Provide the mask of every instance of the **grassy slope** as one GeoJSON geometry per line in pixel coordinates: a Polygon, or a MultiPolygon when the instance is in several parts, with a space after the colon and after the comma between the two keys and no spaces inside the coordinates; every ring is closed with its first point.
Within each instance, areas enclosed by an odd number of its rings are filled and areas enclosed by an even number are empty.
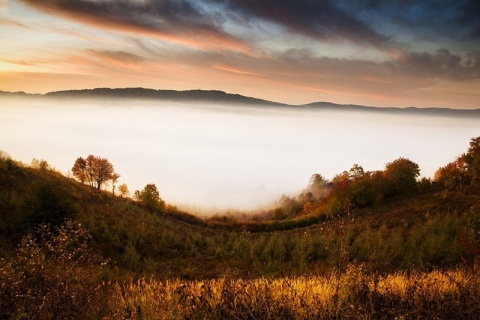
{"type": "MultiPolygon", "coordinates": [[[[0,256],[8,256],[22,237],[33,230],[35,226],[42,222],[57,224],[67,218],[73,218],[88,228],[94,239],[93,246],[102,252],[103,256],[112,259],[112,274],[116,276],[136,274],[154,274],[160,277],[208,278],[223,275],[239,275],[246,276],[298,274],[312,273],[344,265],[351,261],[364,262],[373,270],[386,270],[424,267],[432,264],[448,267],[458,264],[469,254],[464,237],[470,232],[480,212],[480,206],[478,198],[459,195],[432,193],[395,198],[375,207],[367,207],[347,217],[325,221],[312,217],[310,222],[319,222],[304,228],[296,228],[291,230],[253,233],[247,230],[255,231],[255,224],[222,224],[204,221],[170,207],[163,212],[149,212],[130,199],[122,199],[107,192],[99,192],[55,172],[24,167],[10,160],[1,160],[0,165],[0,256]]],[[[270,222],[268,228],[258,228],[264,230],[273,230],[285,227],[279,222],[270,222]]]]}

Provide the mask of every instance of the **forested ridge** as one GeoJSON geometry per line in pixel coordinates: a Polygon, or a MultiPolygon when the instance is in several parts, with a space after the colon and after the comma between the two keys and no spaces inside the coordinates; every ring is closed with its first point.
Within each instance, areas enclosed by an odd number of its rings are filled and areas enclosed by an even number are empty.
{"type": "MultiPolygon", "coordinates": [[[[480,138],[473,138],[465,153],[437,170],[434,179],[418,178],[420,169],[414,161],[404,158],[393,160],[380,170],[365,172],[358,163],[329,180],[315,172],[298,196],[281,198],[276,208],[249,214],[235,213],[202,218],[182,211],[164,202],[154,184],[149,184],[129,197],[129,192],[113,184],[117,174],[107,159],[91,156],[72,162],[74,177],[63,176],[43,160],[34,159],[30,165],[21,164],[2,152],[0,159],[0,268],[4,276],[0,284],[2,317],[18,317],[22,312],[30,317],[55,318],[51,313],[42,313],[34,307],[41,299],[51,299],[53,314],[96,318],[101,312],[99,306],[108,296],[105,292],[121,288],[116,297],[126,294],[143,294],[155,286],[166,295],[169,287],[153,282],[135,284],[129,281],[148,278],[152,281],[185,281],[175,285],[184,308],[176,318],[191,318],[195,312],[188,307],[191,303],[198,307],[198,313],[220,319],[235,311],[243,319],[256,319],[247,310],[231,309],[227,303],[228,293],[237,292],[231,299],[236,299],[245,294],[235,281],[247,281],[244,288],[254,286],[256,294],[273,294],[266,285],[275,279],[288,289],[292,281],[306,277],[332,277],[338,283],[327,309],[307,309],[291,314],[277,306],[278,313],[269,313],[246,295],[242,303],[251,303],[250,308],[258,308],[258,317],[275,314],[279,317],[296,318],[321,312],[327,318],[346,307],[356,317],[367,309],[349,309],[349,303],[355,305],[365,303],[357,294],[366,294],[373,304],[382,292],[376,287],[381,276],[394,275],[399,277],[405,272],[418,275],[417,283],[434,272],[448,280],[459,293],[474,297],[463,301],[470,309],[461,311],[468,316],[480,311],[478,278],[470,278],[470,272],[477,273],[480,254],[480,138]],[[95,171],[95,161],[110,168],[101,182],[91,173],[92,184],[84,174],[95,171]],[[203,281],[203,287],[223,291],[221,297],[212,292],[197,292],[193,281],[203,281]],[[63,294],[65,310],[52,303],[63,294]],[[78,305],[88,303],[92,305],[92,310],[78,310],[78,305]],[[87,295],[93,288],[98,288],[98,294],[87,295]],[[113,185],[107,189],[101,186],[108,181],[113,185]],[[346,296],[340,299],[340,290],[346,290],[346,296]],[[21,306],[26,303],[32,307],[30,311],[21,306]],[[356,281],[366,281],[366,288],[356,281]],[[225,279],[219,284],[213,279],[225,279]]],[[[125,317],[142,315],[148,305],[113,305],[105,302],[112,310],[123,310],[125,317]]],[[[406,308],[417,308],[418,296],[398,293],[406,308]]],[[[458,311],[459,304],[446,311],[433,308],[432,312],[448,315],[458,311]]],[[[379,299],[375,308],[386,308],[379,299]]],[[[401,280],[408,284],[411,278],[401,280]]]]}
{"type": "Polygon", "coordinates": [[[310,109],[351,112],[361,112],[387,114],[398,114],[425,115],[446,117],[475,118],[480,117],[480,109],[455,109],[436,107],[423,108],[413,107],[400,108],[398,107],[376,107],[360,105],[346,104],[339,104],[328,102],[315,102],[298,105],[288,104],[280,102],[276,102],[217,90],[184,90],[182,91],[174,90],[150,89],[148,88],[139,87],[135,88],[102,88],[56,91],[48,92],[44,94],[34,94],[22,92],[12,92],[0,91],[0,98],[63,99],[111,99],[115,100],[130,99],[141,99],[164,102],[167,101],[173,102],[186,101],[193,104],[210,103],[219,103],[231,105],[265,107],[273,107],[280,108],[285,107],[299,109],[310,109]]]}

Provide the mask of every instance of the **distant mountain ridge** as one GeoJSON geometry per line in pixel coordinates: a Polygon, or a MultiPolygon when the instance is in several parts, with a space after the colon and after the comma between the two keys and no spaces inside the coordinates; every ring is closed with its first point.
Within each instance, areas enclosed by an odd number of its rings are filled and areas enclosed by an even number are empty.
{"type": "Polygon", "coordinates": [[[239,104],[246,105],[262,105],[267,106],[290,107],[305,109],[314,109],[342,111],[372,112],[408,114],[441,115],[442,116],[465,116],[480,117],[480,109],[463,109],[437,108],[433,107],[429,108],[407,107],[408,108],[390,107],[374,107],[370,106],[337,104],[329,102],[316,102],[300,105],[293,105],[245,96],[238,94],[227,93],[219,90],[187,90],[183,91],[171,90],[151,89],[138,87],[136,88],[101,88],[57,91],[49,92],[45,94],[31,94],[23,92],[12,92],[0,91],[0,97],[4,96],[15,97],[37,97],[60,98],[97,98],[148,99],[157,100],[210,102],[239,104]]]}
{"type": "Polygon", "coordinates": [[[377,107],[357,105],[344,105],[327,102],[315,102],[309,104],[301,105],[302,108],[342,111],[354,111],[395,114],[419,114],[428,115],[449,116],[453,117],[458,116],[465,116],[480,117],[480,109],[460,109],[442,108],[430,107],[426,108],[412,107],[401,108],[397,107],[377,107]]]}
{"type": "Polygon", "coordinates": [[[150,99],[184,101],[197,101],[220,102],[227,102],[243,104],[277,105],[280,106],[285,104],[245,96],[237,94],[232,94],[217,90],[188,90],[184,91],[170,90],[160,90],[143,88],[139,87],[140,88],[118,88],[114,89],[110,88],[101,88],[77,90],[58,91],[46,93],[44,96],[49,97],[80,97],[125,98],[150,99]]]}

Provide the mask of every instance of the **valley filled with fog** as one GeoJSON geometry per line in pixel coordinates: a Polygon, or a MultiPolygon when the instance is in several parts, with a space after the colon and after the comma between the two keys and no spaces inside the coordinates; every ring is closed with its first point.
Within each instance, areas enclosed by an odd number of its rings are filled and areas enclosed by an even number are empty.
{"type": "Polygon", "coordinates": [[[436,169],[452,161],[467,149],[470,139],[480,135],[480,117],[448,117],[437,115],[392,114],[356,111],[338,111],[292,107],[285,107],[184,103],[160,101],[120,100],[25,99],[9,98],[0,101],[0,148],[14,158],[27,164],[34,158],[47,160],[50,165],[67,175],[77,157],[91,154],[108,158],[120,175],[119,184],[126,183],[132,193],[150,183],[156,184],[162,198],[168,203],[192,208],[220,210],[232,209],[251,210],[271,204],[283,194],[292,195],[302,191],[313,173],[319,173],[329,179],[358,163],[366,170],[382,170],[386,163],[403,156],[419,164],[422,176],[432,178],[436,169]]]}

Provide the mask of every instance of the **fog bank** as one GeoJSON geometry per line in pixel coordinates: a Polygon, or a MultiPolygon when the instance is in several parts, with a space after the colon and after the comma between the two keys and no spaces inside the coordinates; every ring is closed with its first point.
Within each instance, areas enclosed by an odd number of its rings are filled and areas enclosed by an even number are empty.
{"type": "Polygon", "coordinates": [[[365,170],[382,170],[386,163],[403,156],[419,164],[422,176],[432,177],[437,168],[446,164],[465,151],[471,138],[480,135],[480,118],[449,118],[440,116],[384,114],[301,109],[297,108],[237,106],[129,100],[48,100],[47,99],[0,99],[0,148],[16,159],[29,164],[33,157],[44,159],[65,175],[71,168],[77,157],[92,154],[108,158],[121,176],[119,183],[126,183],[132,193],[150,183],[156,184],[162,198],[170,204],[186,204],[203,208],[234,209],[251,210],[268,204],[285,194],[295,194],[307,185],[309,177],[315,172],[330,178],[357,163],[363,166],[365,170]]]}

